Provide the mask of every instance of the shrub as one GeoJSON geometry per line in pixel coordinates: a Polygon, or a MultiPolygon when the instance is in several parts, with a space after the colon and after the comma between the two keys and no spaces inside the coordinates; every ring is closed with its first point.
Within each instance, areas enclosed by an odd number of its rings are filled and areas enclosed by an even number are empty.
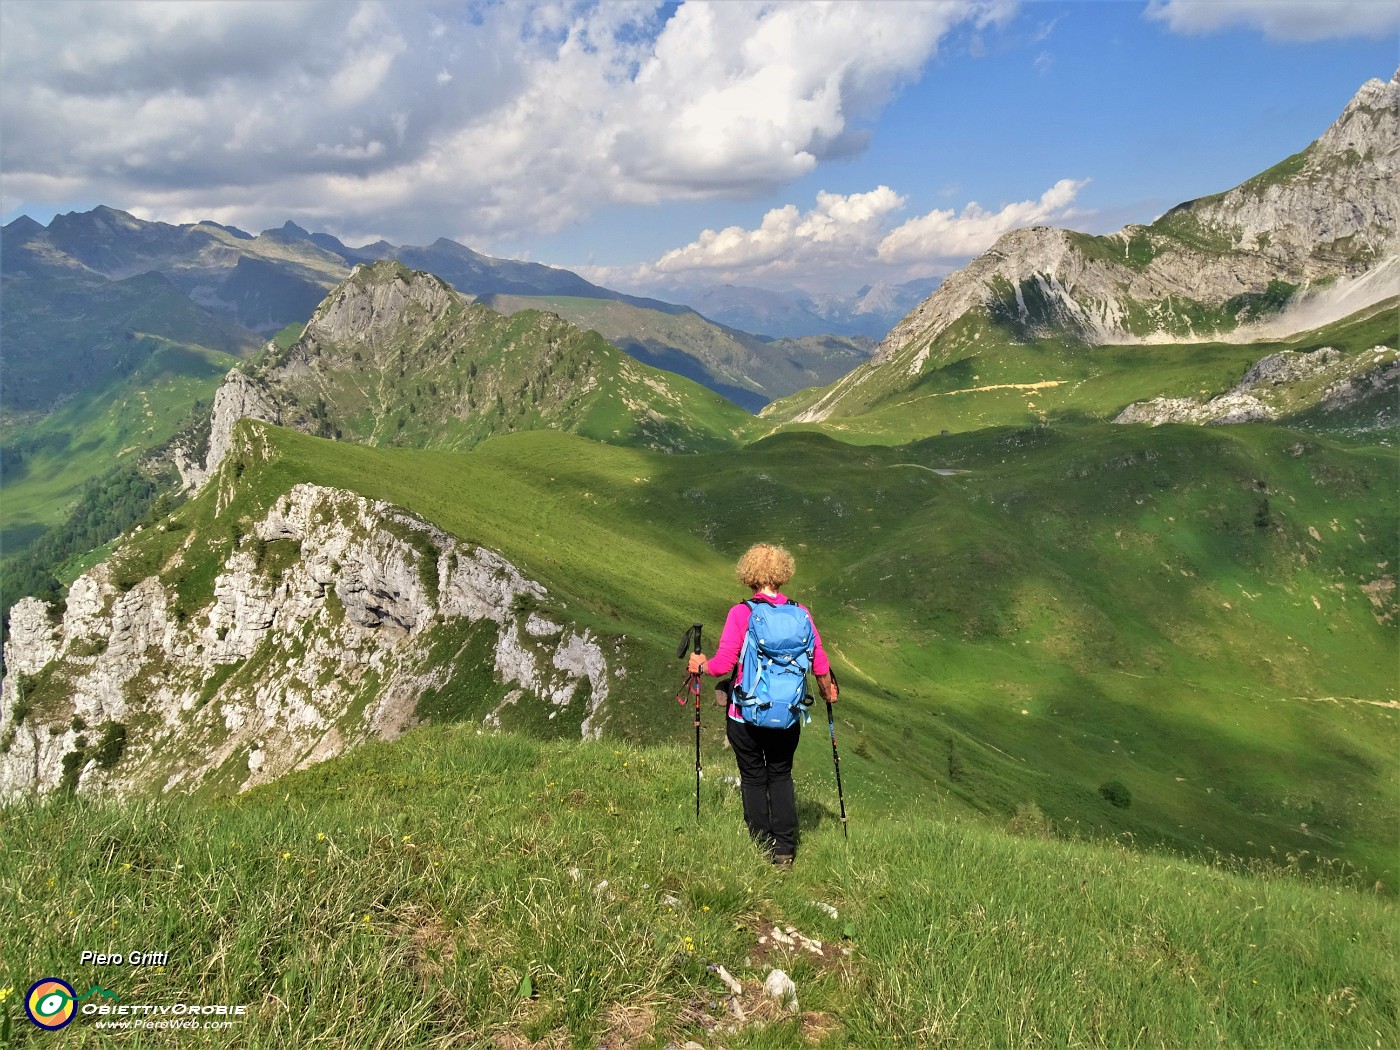
{"type": "Polygon", "coordinates": [[[947,770],[949,779],[955,782],[962,782],[966,776],[966,771],[956,747],[954,739],[950,736],[947,743],[947,770]]]}
{"type": "Polygon", "coordinates": [[[1048,840],[1057,837],[1054,822],[1033,802],[1021,803],[1007,826],[1011,834],[1022,837],[1048,840]]]}
{"type": "Polygon", "coordinates": [[[1112,805],[1118,808],[1126,809],[1131,805],[1132,797],[1130,790],[1122,782],[1116,780],[1100,785],[1099,794],[1112,805]]]}
{"type": "Polygon", "coordinates": [[[86,763],[85,743],[82,737],[78,737],[76,748],[63,756],[62,763],[62,772],[58,790],[69,795],[75,793],[81,773],[86,763]]]}
{"type": "Polygon", "coordinates": [[[91,752],[90,756],[101,769],[109,769],[116,765],[124,752],[127,730],[123,723],[108,721],[102,727],[102,734],[97,745],[91,752]]]}

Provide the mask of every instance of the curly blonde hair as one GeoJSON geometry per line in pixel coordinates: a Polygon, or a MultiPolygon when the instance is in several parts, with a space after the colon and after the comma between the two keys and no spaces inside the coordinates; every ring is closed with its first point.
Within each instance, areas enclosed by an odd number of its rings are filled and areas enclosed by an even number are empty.
{"type": "Polygon", "coordinates": [[[784,548],[760,542],[748,549],[740,559],[736,567],[736,575],[741,583],[754,590],[765,588],[779,589],[791,579],[795,571],[795,563],[792,555],[784,548]]]}

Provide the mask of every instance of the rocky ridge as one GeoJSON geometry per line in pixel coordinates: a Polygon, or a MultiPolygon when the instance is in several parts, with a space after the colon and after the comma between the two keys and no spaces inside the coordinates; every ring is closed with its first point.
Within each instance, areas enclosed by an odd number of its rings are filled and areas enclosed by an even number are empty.
{"type": "Polygon", "coordinates": [[[1313,409],[1336,412],[1377,393],[1390,392],[1391,410],[1375,420],[1376,427],[1394,426],[1400,419],[1394,408],[1400,389],[1400,358],[1392,347],[1378,346],[1349,358],[1331,346],[1307,353],[1284,351],[1267,356],[1252,365],[1234,388],[1205,402],[1196,398],[1159,398],[1131,404],[1112,421],[1121,424],[1137,423],[1155,426],[1170,423],[1217,425],[1270,421],[1313,409]]]}
{"type": "Polygon", "coordinates": [[[749,417],[742,410],[682,378],[644,366],[592,332],[575,327],[552,313],[524,312],[508,317],[463,297],[438,277],[388,261],[360,266],[320,304],[296,342],[283,350],[270,344],[260,364],[231,371],[215,396],[207,449],[184,447],[175,457],[187,488],[197,487],[219,464],[237,420],[251,417],[316,435],[361,443],[465,450],[498,433],[544,428],[588,433],[605,440],[672,451],[699,451],[731,444],[730,430],[749,417]]]}
{"type": "Polygon", "coordinates": [[[34,598],[14,606],[0,701],[0,800],[70,789],[89,794],[247,788],[327,758],[369,739],[391,739],[418,721],[419,699],[450,692],[460,676],[486,675],[498,683],[495,709],[474,716],[496,727],[507,704],[544,704],[550,720],[562,716],[586,738],[599,735],[609,688],[609,664],[595,635],[560,622],[540,608],[548,593],[495,552],[460,542],[413,515],[351,493],[301,483],[275,502],[219,567],[211,598],[195,610],[184,610],[179,589],[154,575],[129,583],[114,559],[77,578],[62,614],[34,598]],[[433,658],[433,646],[449,645],[459,658],[475,637],[493,659],[489,670],[468,660],[433,658]]]}
{"type": "Polygon", "coordinates": [[[858,411],[885,393],[905,386],[943,352],[939,339],[964,317],[975,316],[999,325],[1019,341],[1047,337],[1092,344],[1210,340],[1276,313],[1292,298],[1309,294],[1315,285],[1342,282],[1368,298],[1350,305],[1355,310],[1400,292],[1391,262],[1400,251],[1400,69],[1389,82],[1374,79],[1365,84],[1333,125],[1306,150],[1227,192],[1177,206],[1150,226],[1130,226],[1103,238],[1045,226],[1012,231],[944,283],[894,327],[870,360],[793,414],[794,422],[818,422],[838,412],[858,411]],[[1362,279],[1377,269],[1388,275],[1382,283],[1362,279]]]}

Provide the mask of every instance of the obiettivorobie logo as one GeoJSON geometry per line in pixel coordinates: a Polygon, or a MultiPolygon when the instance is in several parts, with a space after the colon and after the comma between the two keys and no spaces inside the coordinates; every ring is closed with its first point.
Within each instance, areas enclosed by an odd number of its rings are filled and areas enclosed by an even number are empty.
{"type": "MultiPolygon", "coordinates": [[[[80,1014],[98,1021],[97,1027],[158,1029],[191,1028],[229,1028],[247,1016],[248,1006],[240,1004],[199,1004],[179,1001],[173,1004],[125,1003],[115,1006],[94,1000],[100,997],[120,1004],[120,996],[96,984],[78,995],[72,985],[58,978],[46,977],[34,982],[25,997],[25,1011],[30,1020],[41,1029],[55,1031],[66,1027],[80,1014]]],[[[8,1015],[0,1010],[0,1046],[8,1039],[8,1015]]],[[[8,995],[11,989],[0,990],[0,1002],[8,995]]]]}
{"type": "Polygon", "coordinates": [[[120,1000],[114,993],[95,985],[79,996],[72,986],[61,979],[46,977],[37,981],[30,987],[25,1000],[25,1009],[30,1020],[37,1026],[46,1030],[59,1030],[72,1022],[77,1012],[77,1003],[93,995],[100,995],[111,1000],[120,1000]]]}

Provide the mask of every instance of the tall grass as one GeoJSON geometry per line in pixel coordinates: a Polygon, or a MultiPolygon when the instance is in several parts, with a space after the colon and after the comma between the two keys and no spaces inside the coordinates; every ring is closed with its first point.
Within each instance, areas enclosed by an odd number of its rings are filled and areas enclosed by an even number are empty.
{"type": "Polygon", "coordinates": [[[7,808],[0,865],[1,988],[15,1041],[71,1045],[366,1046],[659,1046],[691,1040],[730,1047],[835,1046],[1393,1046],[1400,1043],[1400,930],[1393,902],[1337,883],[1279,873],[1243,874],[1120,848],[1052,840],[1049,822],[1018,824],[1040,835],[1020,838],[979,824],[939,821],[869,796],[870,785],[846,775],[852,838],[842,840],[821,734],[809,734],[798,760],[804,841],[790,873],[766,865],[743,832],[727,754],[706,754],[702,821],[693,816],[693,755],[685,747],[549,744],[448,726],[416,731],[222,803],[181,800],[113,805],[77,800],[7,808]],[[41,1033],[22,1016],[22,992],[44,975],[65,978],[80,992],[98,983],[129,1003],[244,1003],[250,1011],[227,1032],[100,1031],[84,1016],[58,1036],[41,1033]],[[764,1007],[755,986],[775,966],[794,977],[800,1013],[764,1007]],[[169,951],[162,969],[79,965],[81,951],[169,951]],[[713,967],[722,965],[744,984],[748,1023],[739,1024],[713,967]],[[822,942],[822,953],[761,942],[776,924],[822,942]]]}

